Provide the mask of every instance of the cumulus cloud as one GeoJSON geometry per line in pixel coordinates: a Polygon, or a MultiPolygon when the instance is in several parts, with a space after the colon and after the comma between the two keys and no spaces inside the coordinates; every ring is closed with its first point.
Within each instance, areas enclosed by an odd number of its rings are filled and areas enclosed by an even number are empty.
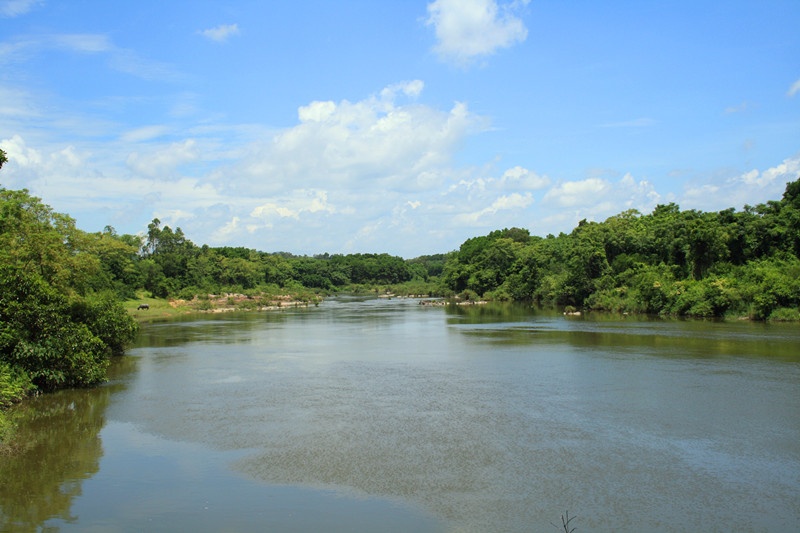
{"type": "MultiPolygon", "coordinates": [[[[452,159],[466,137],[487,128],[486,120],[472,113],[464,103],[456,102],[448,109],[417,103],[425,87],[421,80],[394,83],[361,100],[314,101],[298,107],[296,124],[279,130],[249,125],[204,125],[182,130],[177,124],[147,124],[118,132],[111,123],[71,140],[72,145],[56,145],[31,130],[1,141],[11,160],[3,169],[3,185],[18,188],[27,187],[59,211],[71,213],[89,231],[111,224],[121,232],[139,232],[154,216],[171,225],[180,223],[189,238],[199,243],[248,245],[263,250],[286,250],[298,252],[387,250],[390,245],[396,254],[419,246],[420,234],[433,232],[441,240],[451,231],[456,204],[466,207],[459,192],[446,196],[446,187],[463,171],[453,172],[452,159]]],[[[483,206],[490,206],[498,197],[527,193],[510,185],[496,188],[483,206]]],[[[499,213],[508,208],[500,203],[495,206],[499,213]]]]}
{"type": "Polygon", "coordinates": [[[505,171],[501,177],[501,181],[514,187],[535,190],[543,188],[550,184],[550,180],[547,176],[541,175],[520,166],[516,166],[505,171]]]}
{"type": "Polygon", "coordinates": [[[580,220],[602,221],[623,211],[634,209],[643,213],[649,213],[662,200],[661,196],[647,179],[638,180],[627,172],[617,181],[593,177],[582,180],[559,182],[549,189],[540,202],[537,221],[551,230],[569,231],[577,225],[580,220]]]}
{"type": "Polygon", "coordinates": [[[781,164],[761,172],[756,168],[739,176],[734,182],[739,182],[749,186],[760,188],[766,187],[776,183],[782,186],[788,182],[797,180],[800,176],[800,157],[795,157],[784,160],[781,164]]]}
{"type": "Polygon", "coordinates": [[[77,217],[98,216],[102,221],[93,229],[98,230],[107,224],[128,223],[133,216],[143,216],[142,223],[154,216],[167,220],[155,212],[176,214],[175,206],[180,206],[186,213],[219,201],[220,197],[218,190],[196,178],[178,177],[173,180],[164,180],[159,176],[126,173],[106,160],[100,160],[84,148],[77,146],[33,148],[23,137],[16,135],[0,141],[0,146],[9,156],[9,163],[3,167],[3,185],[15,188],[27,188],[57,210],[77,217]]]}
{"type": "Polygon", "coordinates": [[[42,164],[43,158],[38,150],[28,147],[23,138],[18,135],[14,135],[10,139],[0,140],[0,147],[6,154],[10,163],[18,165],[21,167],[34,167],[42,164]]]}
{"type": "Polygon", "coordinates": [[[238,35],[240,31],[237,24],[228,24],[226,25],[220,25],[216,27],[203,30],[200,30],[198,33],[209,40],[220,43],[224,43],[232,36],[238,35]]]}
{"type": "Polygon", "coordinates": [[[258,206],[249,215],[255,219],[269,220],[276,217],[285,218],[291,218],[298,220],[303,213],[316,213],[320,212],[335,213],[336,209],[328,203],[328,195],[326,191],[316,190],[293,190],[289,196],[273,199],[268,202],[258,206]]]}
{"type": "Polygon", "coordinates": [[[248,188],[255,194],[271,191],[281,183],[289,182],[306,188],[343,186],[362,182],[393,189],[415,190],[430,185],[438,175],[436,169],[449,160],[463,139],[469,134],[483,127],[483,120],[470,112],[465,104],[456,102],[448,112],[404,100],[409,96],[417,96],[422,89],[422,82],[412,81],[386,88],[378,95],[355,102],[314,101],[298,109],[298,125],[276,132],[267,142],[255,143],[250,148],[251,154],[233,172],[249,176],[248,188]]]}
{"type": "Polygon", "coordinates": [[[477,211],[459,214],[454,217],[455,224],[472,226],[479,225],[480,219],[496,214],[500,211],[523,210],[533,203],[534,199],[531,193],[513,193],[509,195],[504,195],[497,198],[488,206],[477,211]]]}
{"type": "Polygon", "coordinates": [[[427,24],[434,27],[437,43],[433,49],[443,59],[463,66],[468,64],[476,58],[490,55],[502,48],[507,48],[525,40],[527,36],[527,29],[522,21],[517,15],[523,6],[527,5],[529,0],[514,1],[500,6],[493,0],[436,0],[427,6],[428,14],[427,24]]]}
{"type": "Polygon", "coordinates": [[[611,185],[608,181],[597,178],[590,178],[585,180],[561,182],[549,190],[542,199],[546,202],[552,202],[562,207],[570,207],[591,205],[607,195],[611,190],[611,185]]]}
{"type": "Polygon", "coordinates": [[[770,200],[775,200],[781,197],[785,190],[786,184],[800,179],[800,154],[783,160],[780,164],[763,170],[754,169],[731,176],[710,180],[704,183],[694,184],[686,188],[682,196],[678,201],[682,208],[697,209],[708,211],[717,211],[728,208],[738,209],[745,205],[754,205],[770,200]]]}

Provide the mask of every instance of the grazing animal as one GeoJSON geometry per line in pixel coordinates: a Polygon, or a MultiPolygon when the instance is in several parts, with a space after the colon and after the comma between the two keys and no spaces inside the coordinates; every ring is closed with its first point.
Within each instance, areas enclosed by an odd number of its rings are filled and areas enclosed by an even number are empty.
{"type": "Polygon", "coordinates": [[[140,304],[137,308],[137,310],[149,310],[149,305],[147,304],[140,304]]]}

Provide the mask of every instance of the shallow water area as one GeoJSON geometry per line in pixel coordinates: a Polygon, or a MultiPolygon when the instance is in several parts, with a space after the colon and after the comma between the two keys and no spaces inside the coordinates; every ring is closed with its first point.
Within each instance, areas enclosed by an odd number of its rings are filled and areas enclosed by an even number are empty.
{"type": "MultiPolygon", "coordinates": [[[[116,362],[112,382],[97,390],[64,392],[59,404],[45,409],[58,424],[39,416],[42,428],[30,427],[32,434],[52,433],[53,444],[41,445],[65,464],[51,462],[52,479],[39,486],[31,480],[29,502],[51,501],[54,490],[67,495],[58,509],[27,516],[30,532],[43,525],[69,530],[189,529],[199,531],[549,531],[567,509],[583,531],[686,531],[710,520],[712,530],[793,530],[800,520],[800,327],[783,325],[637,319],[629,317],[569,317],[519,306],[427,307],[414,300],[340,298],[309,309],[207,316],[147,325],[130,355],[116,362]]],[[[0,489],[0,507],[6,520],[23,506],[0,489]]],[[[3,474],[35,470],[34,460],[12,472],[0,461],[3,474]]]]}

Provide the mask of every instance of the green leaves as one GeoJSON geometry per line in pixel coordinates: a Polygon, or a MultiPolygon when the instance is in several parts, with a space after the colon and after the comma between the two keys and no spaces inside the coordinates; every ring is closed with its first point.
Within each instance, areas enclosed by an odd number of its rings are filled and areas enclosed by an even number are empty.
{"type": "MultiPolygon", "coordinates": [[[[3,369],[10,369],[23,383],[30,382],[41,390],[90,385],[104,381],[109,355],[123,352],[124,345],[132,341],[137,327],[135,322],[125,311],[113,292],[97,292],[111,287],[109,274],[102,267],[100,236],[90,235],[75,228],[74,223],[69,217],[55,213],[25,191],[0,190],[0,363],[3,369]]],[[[0,381],[0,396],[15,393],[10,380],[0,381]]]]}
{"type": "Polygon", "coordinates": [[[714,214],[694,210],[682,211],[677,204],[658,205],[649,216],[633,210],[614,216],[602,223],[582,221],[571,233],[540,239],[512,230],[498,230],[487,235],[468,239],[444,267],[444,281],[453,292],[472,291],[497,298],[532,299],[545,304],[564,305],[621,311],[711,317],[732,313],[765,320],[778,310],[783,318],[800,315],[800,187],[799,180],[788,184],[783,198],[737,212],[731,208],[714,214]]]}
{"type": "Polygon", "coordinates": [[[0,360],[24,372],[40,390],[52,390],[60,388],[91,385],[104,380],[109,356],[113,351],[120,352],[125,342],[130,342],[136,325],[120,305],[108,302],[91,305],[78,296],[73,296],[72,301],[34,274],[14,270],[4,265],[0,270],[0,320],[0,360]]]}

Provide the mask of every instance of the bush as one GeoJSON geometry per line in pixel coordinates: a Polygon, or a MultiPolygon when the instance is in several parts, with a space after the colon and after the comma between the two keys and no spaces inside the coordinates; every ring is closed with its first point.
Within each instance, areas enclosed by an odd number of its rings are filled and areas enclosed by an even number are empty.
{"type": "Polygon", "coordinates": [[[120,305],[114,302],[110,295],[85,300],[75,295],[71,301],[52,287],[37,275],[8,268],[0,268],[0,332],[0,361],[24,371],[39,389],[44,390],[92,385],[104,381],[110,353],[121,353],[124,344],[132,340],[137,326],[120,305]]]}
{"type": "Polygon", "coordinates": [[[23,371],[18,368],[13,367],[0,361],[0,410],[4,409],[26,397],[34,388],[29,376],[23,371]]]}
{"type": "Polygon", "coordinates": [[[783,322],[796,321],[800,321],[800,310],[793,308],[789,308],[781,307],[771,312],[768,318],[769,321],[783,322]]]}
{"type": "MultiPolygon", "coordinates": [[[[24,371],[0,361],[0,445],[8,442],[14,429],[14,424],[7,417],[5,410],[12,404],[20,401],[30,394],[35,388],[30,378],[24,371]]],[[[2,452],[2,446],[0,446],[0,452],[2,452]]]]}
{"type": "Polygon", "coordinates": [[[106,346],[110,355],[123,355],[125,346],[134,340],[138,329],[138,324],[126,311],[123,305],[115,299],[114,295],[109,292],[79,300],[73,303],[73,317],[76,321],[87,325],[91,333],[100,339],[106,346]]]}
{"type": "Polygon", "coordinates": [[[105,354],[105,347],[101,340],[93,335],[84,324],[67,324],[56,332],[36,342],[20,340],[8,358],[8,362],[25,370],[39,390],[50,391],[62,388],[90,386],[102,382],[105,378],[109,361],[105,354]]]}

